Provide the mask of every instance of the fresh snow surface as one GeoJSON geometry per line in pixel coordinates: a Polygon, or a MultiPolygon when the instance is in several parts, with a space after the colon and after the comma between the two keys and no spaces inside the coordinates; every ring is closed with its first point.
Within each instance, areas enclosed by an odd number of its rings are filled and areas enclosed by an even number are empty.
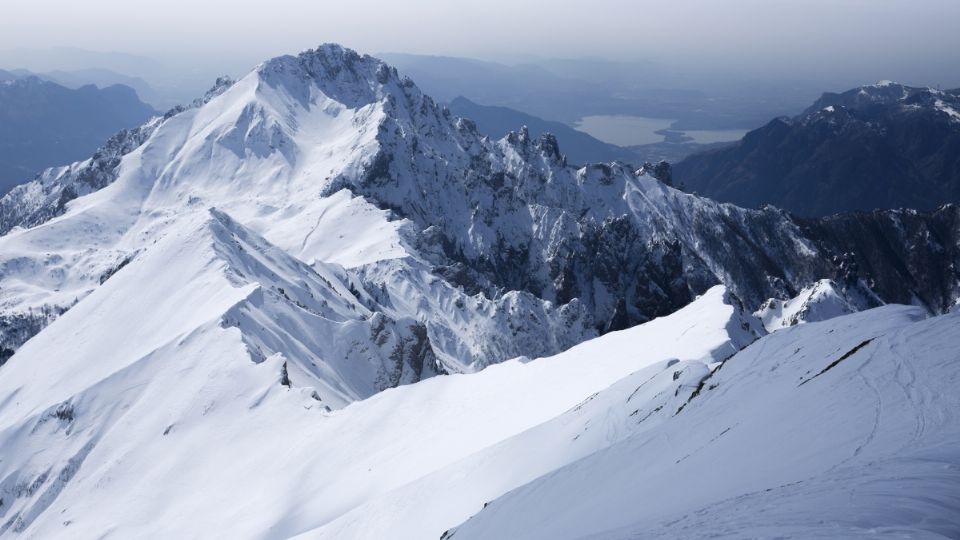
{"type": "Polygon", "coordinates": [[[956,121],[960,121],[960,112],[945,103],[941,100],[937,100],[935,104],[936,108],[948,115],[952,120],[956,121]]]}
{"type": "MultiPolygon", "coordinates": [[[[546,475],[490,503],[447,538],[602,539],[657,538],[959,538],[960,532],[960,397],[955,390],[960,380],[957,346],[960,335],[960,314],[950,314],[923,321],[917,307],[890,306],[788,329],[767,336],[730,359],[705,382],[701,392],[681,409],[665,408],[650,417],[633,422],[631,435],[578,461],[546,475]]],[[[626,410],[648,411],[643,403],[628,403],[631,385],[614,385],[596,398],[611,403],[590,420],[617,418],[626,410]]],[[[574,410],[567,421],[578,419],[574,410]]]]}
{"type": "MultiPolygon", "coordinates": [[[[287,359],[289,377],[304,383],[311,374],[279,352],[258,360],[254,347],[283,340],[290,356],[303,336],[296,334],[303,318],[323,315],[333,331],[349,338],[353,325],[349,305],[328,292],[328,310],[304,293],[316,285],[309,279],[298,288],[281,281],[286,260],[217,213],[164,240],[160,248],[133,263],[24,346],[4,368],[0,384],[0,488],[4,501],[0,534],[27,538],[154,537],[247,537],[282,538],[303,532],[316,537],[328,530],[336,537],[435,537],[475,513],[483,503],[617,439],[591,436],[577,446],[542,455],[522,453],[527,442],[504,442],[564,413],[585,399],[638,370],[650,377],[670,364],[687,372],[680,380],[692,388],[710,365],[755,340],[760,326],[718,287],[673,315],[589,341],[555,357],[505,362],[475,374],[438,377],[381,393],[332,412],[314,398],[311,389],[282,385],[283,362],[287,359]],[[406,495],[403,487],[447,469],[460,471],[470,456],[502,443],[527,457],[486,478],[468,475],[443,486],[445,512],[389,514],[368,522],[356,522],[366,507],[387,508],[406,495]],[[302,299],[309,309],[302,310],[275,291],[281,283],[290,297],[302,299]],[[476,489],[448,491],[459,481],[480,483],[476,489]],[[156,287],[141,287],[145,274],[158,281],[156,287]],[[274,284],[248,282],[277,274],[274,284]],[[269,322],[284,321],[285,335],[269,322]],[[413,536],[388,527],[407,527],[413,536]]],[[[315,383],[344,381],[343,370],[339,379],[326,372],[312,379],[315,383]]]]}

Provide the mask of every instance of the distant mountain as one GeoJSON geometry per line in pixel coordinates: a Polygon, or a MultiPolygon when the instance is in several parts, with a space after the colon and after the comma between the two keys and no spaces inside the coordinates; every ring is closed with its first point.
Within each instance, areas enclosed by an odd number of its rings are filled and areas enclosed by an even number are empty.
{"type": "MultiPolygon", "coordinates": [[[[122,85],[130,87],[136,92],[139,99],[159,110],[166,110],[181,103],[170,99],[170,96],[160,93],[141,77],[130,76],[101,68],[88,68],[72,70],[55,70],[44,72],[35,72],[25,69],[20,68],[8,70],[0,70],[0,81],[4,80],[4,72],[9,79],[21,79],[31,76],[35,76],[43,80],[55,83],[70,89],[78,89],[84,86],[91,85],[103,88],[115,85],[122,85]]],[[[185,102],[192,101],[193,97],[185,102]]]]}
{"type": "Polygon", "coordinates": [[[795,118],[779,118],[747,134],[738,144],[692,156],[675,165],[675,179],[689,189],[719,200],[749,207],[772,204],[804,216],[822,216],[840,212],[904,207],[929,210],[946,203],[960,201],[960,90],[943,91],[884,82],[839,93],[825,93],[814,105],[795,118]]]}
{"type": "Polygon", "coordinates": [[[15,72],[24,71],[70,88],[76,88],[88,84],[93,84],[101,88],[115,84],[122,84],[135,89],[140,99],[159,110],[167,110],[176,106],[188,104],[207,89],[210,82],[218,76],[231,73],[246,73],[260,58],[244,59],[242,54],[237,58],[228,62],[219,60],[211,64],[204,55],[178,55],[173,63],[148,57],[119,52],[99,51],[68,47],[54,47],[43,49],[0,49],[0,68],[15,72]]]}
{"type": "Polygon", "coordinates": [[[96,51],[72,47],[51,47],[49,48],[28,48],[0,49],[0,65],[5,65],[9,67],[21,67],[37,72],[46,72],[60,70],[74,70],[83,67],[98,67],[121,73],[141,73],[145,71],[158,69],[162,67],[158,61],[148,57],[119,52],[96,51]]]}
{"type": "Polygon", "coordinates": [[[127,86],[115,85],[100,89],[91,85],[73,89],[33,76],[4,71],[0,73],[0,194],[17,184],[31,180],[36,174],[48,167],[67,164],[89,156],[110,137],[120,130],[140,125],[156,112],[140,100],[135,91],[127,86]]]}
{"type": "Polygon", "coordinates": [[[691,78],[690,74],[650,62],[613,62],[599,59],[553,60],[548,59],[516,64],[505,64],[466,58],[389,53],[379,56],[416,81],[423,90],[441,101],[449,101],[460,95],[479,103],[508,107],[544,118],[573,123],[588,115],[625,115],[675,119],[675,128],[685,130],[740,129],[755,128],[774,115],[796,114],[820,92],[809,88],[809,83],[781,82],[775,84],[711,74],[691,78]]]}
{"type": "Polygon", "coordinates": [[[119,84],[133,88],[141,100],[158,109],[165,109],[174,105],[167,96],[160,95],[144,78],[130,76],[105,69],[89,68],[90,69],[66,70],[57,70],[36,74],[41,78],[59,84],[68,88],[76,89],[91,84],[101,88],[119,84]]]}
{"type": "Polygon", "coordinates": [[[611,144],[597,139],[562,122],[546,120],[508,107],[481,105],[461,96],[452,100],[448,105],[451,112],[459,116],[473,120],[480,132],[497,140],[526,125],[532,137],[538,137],[548,132],[555,136],[566,157],[573,163],[592,163],[618,161],[639,165],[645,162],[676,161],[696,152],[718,146],[686,142],[667,142],[626,147],[611,144]]]}
{"type": "Polygon", "coordinates": [[[505,107],[479,105],[462,96],[456,98],[447,105],[454,115],[472,119],[480,132],[495,139],[499,139],[525,125],[534,138],[546,133],[551,133],[556,137],[568,159],[573,162],[578,163],[621,161],[635,163],[640,159],[639,154],[633,150],[604,142],[562,123],[547,120],[505,107]]]}

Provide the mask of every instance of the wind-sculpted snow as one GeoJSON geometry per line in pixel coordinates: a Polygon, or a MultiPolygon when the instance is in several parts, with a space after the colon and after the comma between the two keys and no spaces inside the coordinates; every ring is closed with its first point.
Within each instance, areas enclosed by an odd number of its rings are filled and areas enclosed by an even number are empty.
{"type": "MultiPolygon", "coordinates": [[[[331,412],[316,398],[309,373],[295,370],[296,353],[257,355],[250,339],[273,333],[255,323],[231,324],[238,309],[263,310],[276,320],[301,317],[298,301],[349,326],[350,299],[337,294],[349,287],[328,274],[329,286],[310,278],[291,292],[285,276],[299,265],[219,212],[170,237],[153,254],[147,253],[58,320],[11,359],[0,382],[0,441],[6,451],[0,467],[2,534],[30,539],[111,535],[145,537],[200,536],[334,538],[523,538],[759,536],[847,537],[882,532],[951,537],[958,531],[960,439],[951,388],[960,376],[954,353],[960,327],[957,313],[923,321],[920,309],[892,306],[785,329],[764,337],[761,325],[719,286],[673,315],[582,343],[555,357],[511,360],[474,374],[437,377],[388,390],[331,412]],[[175,276],[156,275],[165,293],[139,288],[140,272],[153,272],[178,256],[191,259],[175,276]],[[123,355],[107,322],[144,347],[123,355]],[[153,308],[143,330],[122,323],[147,305],[153,308]],[[203,305],[186,304],[201,288],[213,292],[203,305]],[[101,361],[86,369],[83,360],[95,347],[101,361]]],[[[325,381],[340,367],[332,357],[325,381]]]]}
{"type": "MultiPolygon", "coordinates": [[[[575,412],[553,429],[583,425],[583,434],[618,426],[616,442],[484,505],[476,515],[442,538],[460,540],[475,538],[577,539],[672,538],[874,538],[878,537],[955,538],[960,532],[960,425],[957,421],[960,401],[953,389],[960,377],[955,345],[960,338],[960,319],[956,313],[914,323],[924,314],[916,308],[890,306],[784,330],[763,338],[706,376],[681,406],[634,398],[630,384],[613,385],[592,400],[602,403],[586,423],[575,412]]],[[[640,396],[656,379],[643,380],[642,371],[632,378],[640,396]]]]}
{"type": "MultiPolygon", "coordinates": [[[[119,536],[156,537],[183,536],[287,537],[360,513],[365,505],[391,500],[408,485],[546,422],[634,371],[681,362],[699,366],[727,357],[757,338],[758,324],[718,287],[677,314],[582,344],[559,356],[537,360],[517,359],[474,374],[439,377],[389,390],[335,411],[337,392],[374,392],[361,384],[394,347],[388,340],[403,337],[403,325],[365,314],[332,272],[296,272],[301,265],[245,230],[219,211],[173,231],[22,348],[5,367],[0,383],[0,499],[0,537],[18,533],[27,538],[119,536]],[[333,350],[316,358],[305,347],[314,338],[336,347],[373,330],[387,342],[380,347],[368,342],[367,362],[347,361],[333,350]],[[148,275],[156,287],[141,286],[148,275]]],[[[412,512],[405,527],[422,527],[432,538],[472,514],[483,502],[536,477],[543,466],[502,478],[492,491],[462,491],[448,498],[455,511],[432,513],[423,522],[412,512]]],[[[601,443],[593,441],[545,460],[543,464],[562,465],[601,443]]],[[[399,529],[386,537],[415,538],[399,529]]],[[[693,370],[683,384],[696,384],[693,370]]]]}
{"type": "Polygon", "coordinates": [[[53,172],[3,200],[7,232],[0,239],[0,379],[0,537],[183,537],[438,538],[448,530],[461,537],[695,536],[706,530],[726,534],[739,522],[754,536],[899,531],[956,536],[958,468],[957,313],[915,323],[925,314],[946,312],[957,299],[958,209],[948,206],[933,214],[891,212],[799,221],[774,208],[747,210],[678,191],[644,171],[620,163],[569,167],[552,136],[531,139],[524,129],[497,142],[479,136],[469,120],[455,118],[382,62],[336,46],[267,61],[239,81],[221,81],[209,96],[116,141],[95,159],[53,172]],[[857,299],[856,310],[897,299],[921,307],[886,307],[767,333],[752,311],[768,298],[788,298],[823,278],[834,280],[828,295],[807,294],[798,322],[838,315],[813,300],[857,299]],[[761,513],[766,500],[779,501],[777,512],[761,513]]]}
{"type": "MultiPolygon", "coordinates": [[[[165,231],[164,236],[55,323],[65,330],[45,332],[25,345],[24,353],[46,354],[69,343],[70,357],[60,360],[70,380],[67,386],[90,384],[141,359],[157,348],[211,322],[237,330],[252,362],[284,363],[285,385],[315,388],[318,401],[337,407],[387,388],[437,373],[438,365],[416,319],[396,321],[364,307],[365,296],[358,293],[338,267],[323,265],[307,266],[247,230],[220,211],[196,211],[165,231]],[[62,341],[52,341],[50,335],[59,335],[62,341]]],[[[51,376],[30,385],[39,400],[48,400],[57,394],[55,385],[41,392],[44,384],[58,383],[51,376]]],[[[32,371],[30,364],[10,362],[4,376],[14,376],[17,366],[32,371]]],[[[21,405],[29,402],[26,389],[18,395],[21,405]]]]}

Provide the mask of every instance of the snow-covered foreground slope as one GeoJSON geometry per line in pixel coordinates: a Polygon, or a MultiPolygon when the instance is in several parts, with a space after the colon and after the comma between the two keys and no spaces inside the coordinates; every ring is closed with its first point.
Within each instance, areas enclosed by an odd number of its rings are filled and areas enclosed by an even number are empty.
{"type": "MultiPolygon", "coordinates": [[[[637,421],[630,437],[539,479],[492,502],[447,538],[604,538],[936,538],[958,538],[960,529],[960,399],[954,389],[960,381],[957,345],[960,341],[960,315],[952,314],[916,322],[922,315],[914,308],[892,306],[792,328],[769,335],[728,360],[681,409],[663,408],[659,422],[637,421]]],[[[611,394],[607,415],[635,407],[625,403],[631,387],[613,387],[599,395],[611,394]]]]}
{"type": "MultiPolygon", "coordinates": [[[[690,377],[707,372],[704,365],[729,356],[755,339],[759,324],[717,288],[677,314],[582,344],[561,355],[532,361],[510,361],[475,374],[440,377],[386,391],[332,413],[317,401],[313,389],[297,387],[314,374],[294,372],[298,334],[276,335],[263,315],[289,322],[297,321],[296,308],[277,291],[281,284],[292,299],[310,291],[337,307],[336,290],[315,289],[310,281],[293,290],[282,278],[284,258],[257,244],[222,215],[215,214],[179,236],[168,237],[161,249],[133,263],[29,343],[5,366],[0,385],[0,498],[0,532],[35,537],[163,536],[198,537],[216,535],[279,538],[317,529],[352,511],[369,516],[361,505],[390,499],[405,485],[459,464],[473,455],[551,419],[636,370],[661,371],[668,360],[698,367],[690,377]],[[140,274],[174,261],[179,271],[154,275],[162,289],[138,289],[140,274]],[[262,358],[253,349],[281,341],[287,349],[262,358]],[[280,276],[271,285],[249,283],[246,279],[272,273],[280,276]],[[144,326],[127,324],[138,310],[150,313],[144,326]],[[200,290],[217,291],[201,304],[190,301],[200,290]],[[125,341],[139,343],[136,349],[122,346],[125,341]],[[285,360],[292,384],[283,377],[285,360]]],[[[603,445],[603,441],[585,441],[583,446],[544,457],[540,468],[523,465],[484,489],[467,489],[446,500],[452,510],[406,526],[438,534],[472,514],[486,501],[603,445]]],[[[310,380],[352,382],[331,357],[310,380]]],[[[323,314],[344,339],[358,322],[332,309],[323,314]]],[[[316,316],[306,308],[299,317],[316,316]]]]}
{"type": "MultiPolygon", "coordinates": [[[[763,328],[717,287],[677,314],[584,343],[552,358],[508,361],[475,374],[438,377],[383,392],[329,412],[310,390],[285,379],[283,365],[294,357],[272,355],[259,361],[247,344],[265,329],[228,321],[240,311],[257,308],[254,298],[271,290],[234,280],[225,287],[216,282],[255,265],[223,254],[193,268],[198,286],[220,288],[219,300],[187,311],[145,293],[143,299],[172,313],[151,327],[158,338],[134,358],[124,358],[104,342],[102,368],[83,373],[79,354],[103,337],[74,333],[71,317],[95,318],[113,311],[96,301],[111,287],[124,286],[120,273],[13,357],[0,384],[0,448],[1,535],[29,538],[143,537],[370,538],[436,538],[462,523],[454,538],[700,537],[705,533],[744,536],[846,537],[886,531],[951,538],[960,530],[960,432],[954,387],[960,380],[955,346],[960,340],[960,313],[925,320],[917,308],[890,306],[781,330],[754,341],[763,328]]],[[[244,236],[217,215],[197,225],[226,237],[223,247],[244,236]]],[[[243,251],[273,269],[280,264],[242,240],[243,251]]],[[[137,291],[129,290],[130,310],[141,309],[137,291]]]]}

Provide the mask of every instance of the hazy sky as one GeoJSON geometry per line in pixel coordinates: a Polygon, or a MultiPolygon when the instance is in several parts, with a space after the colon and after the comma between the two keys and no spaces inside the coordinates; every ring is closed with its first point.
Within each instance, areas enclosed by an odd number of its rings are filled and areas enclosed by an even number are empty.
{"type": "Polygon", "coordinates": [[[366,52],[409,52],[500,59],[530,56],[568,57],[599,56],[621,59],[648,59],[694,65],[806,73],[822,70],[876,72],[873,68],[888,69],[892,77],[912,71],[930,76],[953,71],[948,77],[960,78],[960,0],[460,0],[368,0],[364,1],[286,0],[247,1],[239,0],[5,0],[0,19],[0,48],[67,46],[136,53],[176,60],[191,56],[253,62],[332,40],[366,52]]]}

